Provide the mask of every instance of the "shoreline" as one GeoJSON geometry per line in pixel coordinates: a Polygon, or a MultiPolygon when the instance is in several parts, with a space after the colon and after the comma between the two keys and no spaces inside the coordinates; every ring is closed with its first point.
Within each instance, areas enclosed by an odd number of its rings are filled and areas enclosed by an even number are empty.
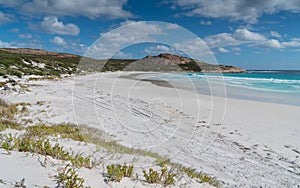
{"type": "MultiPolygon", "coordinates": [[[[209,173],[224,182],[224,187],[241,186],[245,187],[256,186],[270,187],[279,185],[293,187],[300,181],[298,174],[300,173],[300,156],[298,147],[300,132],[296,118],[300,108],[293,106],[217,97],[213,99],[208,96],[181,89],[174,90],[168,87],[161,87],[151,83],[147,80],[142,82],[138,80],[126,79],[119,76],[129,76],[136,73],[117,73],[105,73],[81,76],[57,81],[35,81],[30,83],[42,85],[30,87],[32,91],[24,94],[12,94],[4,97],[11,102],[28,102],[32,104],[30,117],[36,122],[40,117],[48,124],[54,124],[66,122],[88,125],[101,130],[114,137],[120,143],[128,147],[144,149],[168,156],[174,162],[178,162],[185,166],[209,173]],[[44,105],[36,106],[37,100],[45,100],[44,105]]],[[[156,84],[166,84],[163,82],[156,82],[156,84]]]]}
{"type": "MultiPolygon", "coordinates": [[[[216,93],[213,95],[220,97],[227,97],[233,99],[245,100],[250,101],[262,102],[295,106],[300,106],[300,101],[297,94],[289,93],[281,93],[277,92],[265,91],[255,89],[245,88],[238,86],[233,86],[225,84],[212,84],[213,87],[218,87],[218,85],[221,87],[226,87],[225,91],[219,91],[219,93],[214,89],[216,93]]],[[[180,83],[180,80],[161,80],[151,78],[149,79],[141,79],[141,81],[147,81],[153,84],[158,86],[171,88],[175,87],[179,89],[183,89],[195,91],[196,93],[195,89],[180,83]],[[171,81],[172,85],[168,82],[171,81]]],[[[210,91],[211,87],[206,83],[208,82],[199,81],[192,84],[198,84],[203,85],[197,91],[198,93],[210,96],[211,95],[210,91]]],[[[139,80],[138,77],[144,74],[148,75],[155,74],[161,74],[156,72],[150,73],[147,72],[143,73],[136,73],[124,76],[121,77],[123,78],[135,80],[139,80]]],[[[170,72],[166,74],[171,74],[170,72]]]]}

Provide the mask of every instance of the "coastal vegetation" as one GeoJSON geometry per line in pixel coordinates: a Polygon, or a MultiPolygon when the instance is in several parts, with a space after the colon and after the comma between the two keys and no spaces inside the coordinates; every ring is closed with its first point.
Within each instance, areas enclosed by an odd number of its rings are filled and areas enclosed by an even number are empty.
{"type": "MultiPolygon", "coordinates": [[[[4,149],[9,154],[12,152],[22,152],[31,153],[42,156],[44,159],[41,165],[46,166],[50,158],[66,162],[65,168],[59,171],[56,177],[58,187],[76,187],[80,188],[84,187],[84,179],[79,176],[76,169],[84,168],[91,169],[102,164],[101,159],[97,159],[90,155],[86,156],[81,153],[76,153],[70,149],[65,149],[57,139],[65,139],[92,144],[111,152],[122,154],[132,154],[154,158],[156,160],[157,166],[161,166],[161,170],[157,171],[150,168],[143,171],[144,176],[146,183],[156,183],[165,186],[174,184],[178,174],[185,174],[191,178],[193,178],[200,182],[206,182],[218,188],[220,183],[214,178],[181,165],[173,162],[164,157],[149,151],[126,147],[113,140],[108,140],[105,134],[100,130],[83,125],[79,126],[72,124],[46,125],[41,125],[27,126],[16,122],[16,116],[24,113],[28,113],[26,107],[32,104],[22,103],[10,104],[1,99],[0,102],[0,148],[4,149]],[[7,129],[19,131],[17,134],[7,133],[1,133],[7,129]]],[[[133,178],[134,166],[124,163],[123,165],[117,164],[111,164],[106,166],[109,181],[119,182],[123,177],[133,178]]],[[[136,180],[139,181],[138,175],[136,175],[136,180]]]]}
{"type": "Polygon", "coordinates": [[[112,164],[107,166],[106,168],[107,168],[108,179],[109,181],[113,181],[120,182],[124,176],[125,177],[131,178],[133,176],[133,172],[134,166],[132,165],[126,165],[126,163],[122,164],[124,165],[117,164],[119,165],[112,164]]]}
{"type": "Polygon", "coordinates": [[[21,78],[26,75],[33,75],[40,76],[40,78],[29,78],[32,79],[53,79],[62,75],[68,75],[80,73],[93,72],[118,71],[122,70],[131,71],[133,70],[138,71],[173,71],[196,72],[242,72],[245,70],[230,66],[210,64],[177,55],[169,54],[161,54],[157,56],[150,56],[140,59],[104,59],[100,60],[69,54],[53,52],[49,52],[44,50],[28,49],[12,49],[2,48],[0,51],[0,76],[5,76],[12,75],[21,78]]]}
{"type": "Polygon", "coordinates": [[[161,172],[152,169],[151,167],[148,171],[148,172],[145,170],[143,170],[143,173],[147,183],[155,184],[159,184],[158,183],[164,186],[164,187],[167,186],[172,185],[174,184],[176,180],[175,181],[176,174],[171,171],[173,170],[170,170],[168,171],[167,167],[162,167],[160,171],[161,172]]]}

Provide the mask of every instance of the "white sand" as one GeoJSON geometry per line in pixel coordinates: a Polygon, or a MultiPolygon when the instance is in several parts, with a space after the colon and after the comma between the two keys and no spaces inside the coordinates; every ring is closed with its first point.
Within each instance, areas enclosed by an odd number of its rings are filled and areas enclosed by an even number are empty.
{"type": "MultiPolygon", "coordinates": [[[[210,174],[224,182],[224,187],[300,187],[300,153],[300,136],[299,117],[300,107],[242,100],[220,98],[197,94],[191,91],[158,86],[149,82],[122,78],[118,78],[119,73],[106,73],[100,75],[96,74],[57,81],[35,81],[28,84],[35,84],[30,87],[31,91],[24,94],[12,93],[2,96],[11,102],[28,102],[32,103],[31,114],[27,118],[31,118],[36,122],[40,121],[52,124],[67,122],[74,122],[80,124],[84,124],[101,129],[112,135],[123,144],[132,147],[146,149],[168,156],[171,160],[210,174]],[[37,101],[47,101],[41,106],[36,105],[37,101]]],[[[82,172],[88,180],[96,179],[101,176],[95,172],[82,172]]],[[[115,186],[133,185],[125,180],[115,186]]],[[[0,161],[5,160],[1,154],[0,161]]],[[[193,187],[193,182],[187,184],[193,187]]],[[[20,180],[19,176],[14,180],[20,180]]],[[[185,177],[184,181],[188,181],[185,177]]]]}

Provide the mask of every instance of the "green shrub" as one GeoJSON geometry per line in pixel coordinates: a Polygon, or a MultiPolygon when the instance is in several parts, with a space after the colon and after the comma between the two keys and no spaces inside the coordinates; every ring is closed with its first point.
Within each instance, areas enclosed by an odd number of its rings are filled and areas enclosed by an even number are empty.
{"type": "Polygon", "coordinates": [[[203,182],[201,183],[205,182],[215,187],[220,187],[220,183],[217,181],[215,177],[210,177],[210,176],[205,174],[201,174],[198,178],[199,178],[200,182],[203,182]]]}
{"type": "Polygon", "coordinates": [[[108,178],[109,181],[114,181],[119,182],[121,181],[123,177],[132,177],[133,173],[133,169],[134,167],[130,165],[128,167],[125,162],[124,165],[116,165],[112,164],[107,166],[107,170],[108,178]]]}
{"type": "Polygon", "coordinates": [[[143,173],[147,183],[149,183],[153,184],[153,183],[157,184],[159,183],[163,185],[164,186],[172,185],[175,184],[175,180],[176,174],[171,171],[172,170],[168,171],[166,167],[162,167],[161,170],[161,172],[156,171],[151,168],[148,170],[148,174],[144,169],[143,172],[143,173]]]}
{"type": "Polygon", "coordinates": [[[160,177],[159,172],[154,170],[151,168],[150,168],[148,174],[144,169],[143,171],[144,177],[145,177],[147,182],[150,183],[159,183],[160,181],[160,177]]]}
{"type": "Polygon", "coordinates": [[[19,70],[9,69],[10,74],[18,77],[18,78],[22,78],[22,72],[18,71],[19,70]]]}
{"type": "Polygon", "coordinates": [[[0,139],[2,139],[6,141],[2,142],[4,141],[0,140],[1,142],[0,141],[1,145],[1,148],[5,149],[6,151],[13,150],[14,148],[13,141],[13,137],[11,133],[7,135],[6,135],[0,139]]]}
{"type": "Polygon", "coordinates": [[[6,68],[2,68],[1,66],[0,71],[0,76],[3,76],[7,74],[7,72],[6,68]]]}
{"type": "Polygon", "coordinates": [[[49,139],[47,138],[37,138],[32,136],[25,133],[24,135],[21,135],[17,137],[16,136],[14,137],[10,134],[9,134],[5,136],[0,139],[0,146],[4,149],[8,151],[11,150],[15,150],[21,152],[28,152],[40,154],[46,156],[50,156],[56,159],[61,160],[65,160],[69,161],[75,166],[80,168],[81,167],[85,167],[90,169],[99,164],[99,162],[95,160],[92,160],[90,156],[86,157],[82,156],[82,154],[78,154],[74,155],[64,150],[62,146],[58,143],[54,145],[51,144],[49,139]]]}
{"type": "Polygon", "coordinates": [[[96,166],[100,164],[100,161],[98,161],[94,159],[92,161],[91,156],[85,157],[81,155],[83,154],[78,154],[74,156],[73,155],[73,159],[72,157],[71,160],[72,164],[78,167],[84,167],[90,169],[91,169],[96,166]]]}
{"type": "Polygon", "coordinates": [[[22,130],[23,128],[21,125],[13,121],[1,119],[0,122],[0,132],[5,130],[6,129],[10,128],[13,129],[18,130],[22,130]]]}
{"type": "Polygon", "coordinates": [[[79,128],[77,126],[69,124],[60,124],[62,125],[51,126],[41,125],[31,126],[26,129],[27,134],[29,134],[33,136],[55,136],[59,135],[63,138],[68,138],[72,139],[76,141],[84,141],[84,139],[81,133],[79,128]]]}
{"type": "Polygon", "coordinates": [[[57,177],[56,175],[57,181],[57,187],[72,188],[84,188],[84,179],[78,175],[74,169],[68,164],[62,171],[63,172],[58,173],[57,177]]]}
{"type": "Polygon", "coordinates": [[[0,115],[1,119],[6,119],[10,120],[14,119],[15,114],[18,112],[18,109],[16,104],[9,104],[2,100],[1,99],[0,105],[1,103],[0,108],[0,115]]]}

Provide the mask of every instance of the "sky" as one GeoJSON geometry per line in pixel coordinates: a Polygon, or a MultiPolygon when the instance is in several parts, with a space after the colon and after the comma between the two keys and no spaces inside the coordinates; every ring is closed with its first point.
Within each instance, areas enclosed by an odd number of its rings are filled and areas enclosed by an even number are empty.
{"type": "Polygon", "coordinates": [[[160,53],[173,53],[190,57],[211,63],[216,63],[236,66],[248,69],[277,69],[300,70],[300,0],[294,0],[194,0],[84,0],[0,0],[0,48],[33,48],[84,55],[102,59],[111,57],[122,58],[139,58],[149,55],[156,55],[160,53]]]}

